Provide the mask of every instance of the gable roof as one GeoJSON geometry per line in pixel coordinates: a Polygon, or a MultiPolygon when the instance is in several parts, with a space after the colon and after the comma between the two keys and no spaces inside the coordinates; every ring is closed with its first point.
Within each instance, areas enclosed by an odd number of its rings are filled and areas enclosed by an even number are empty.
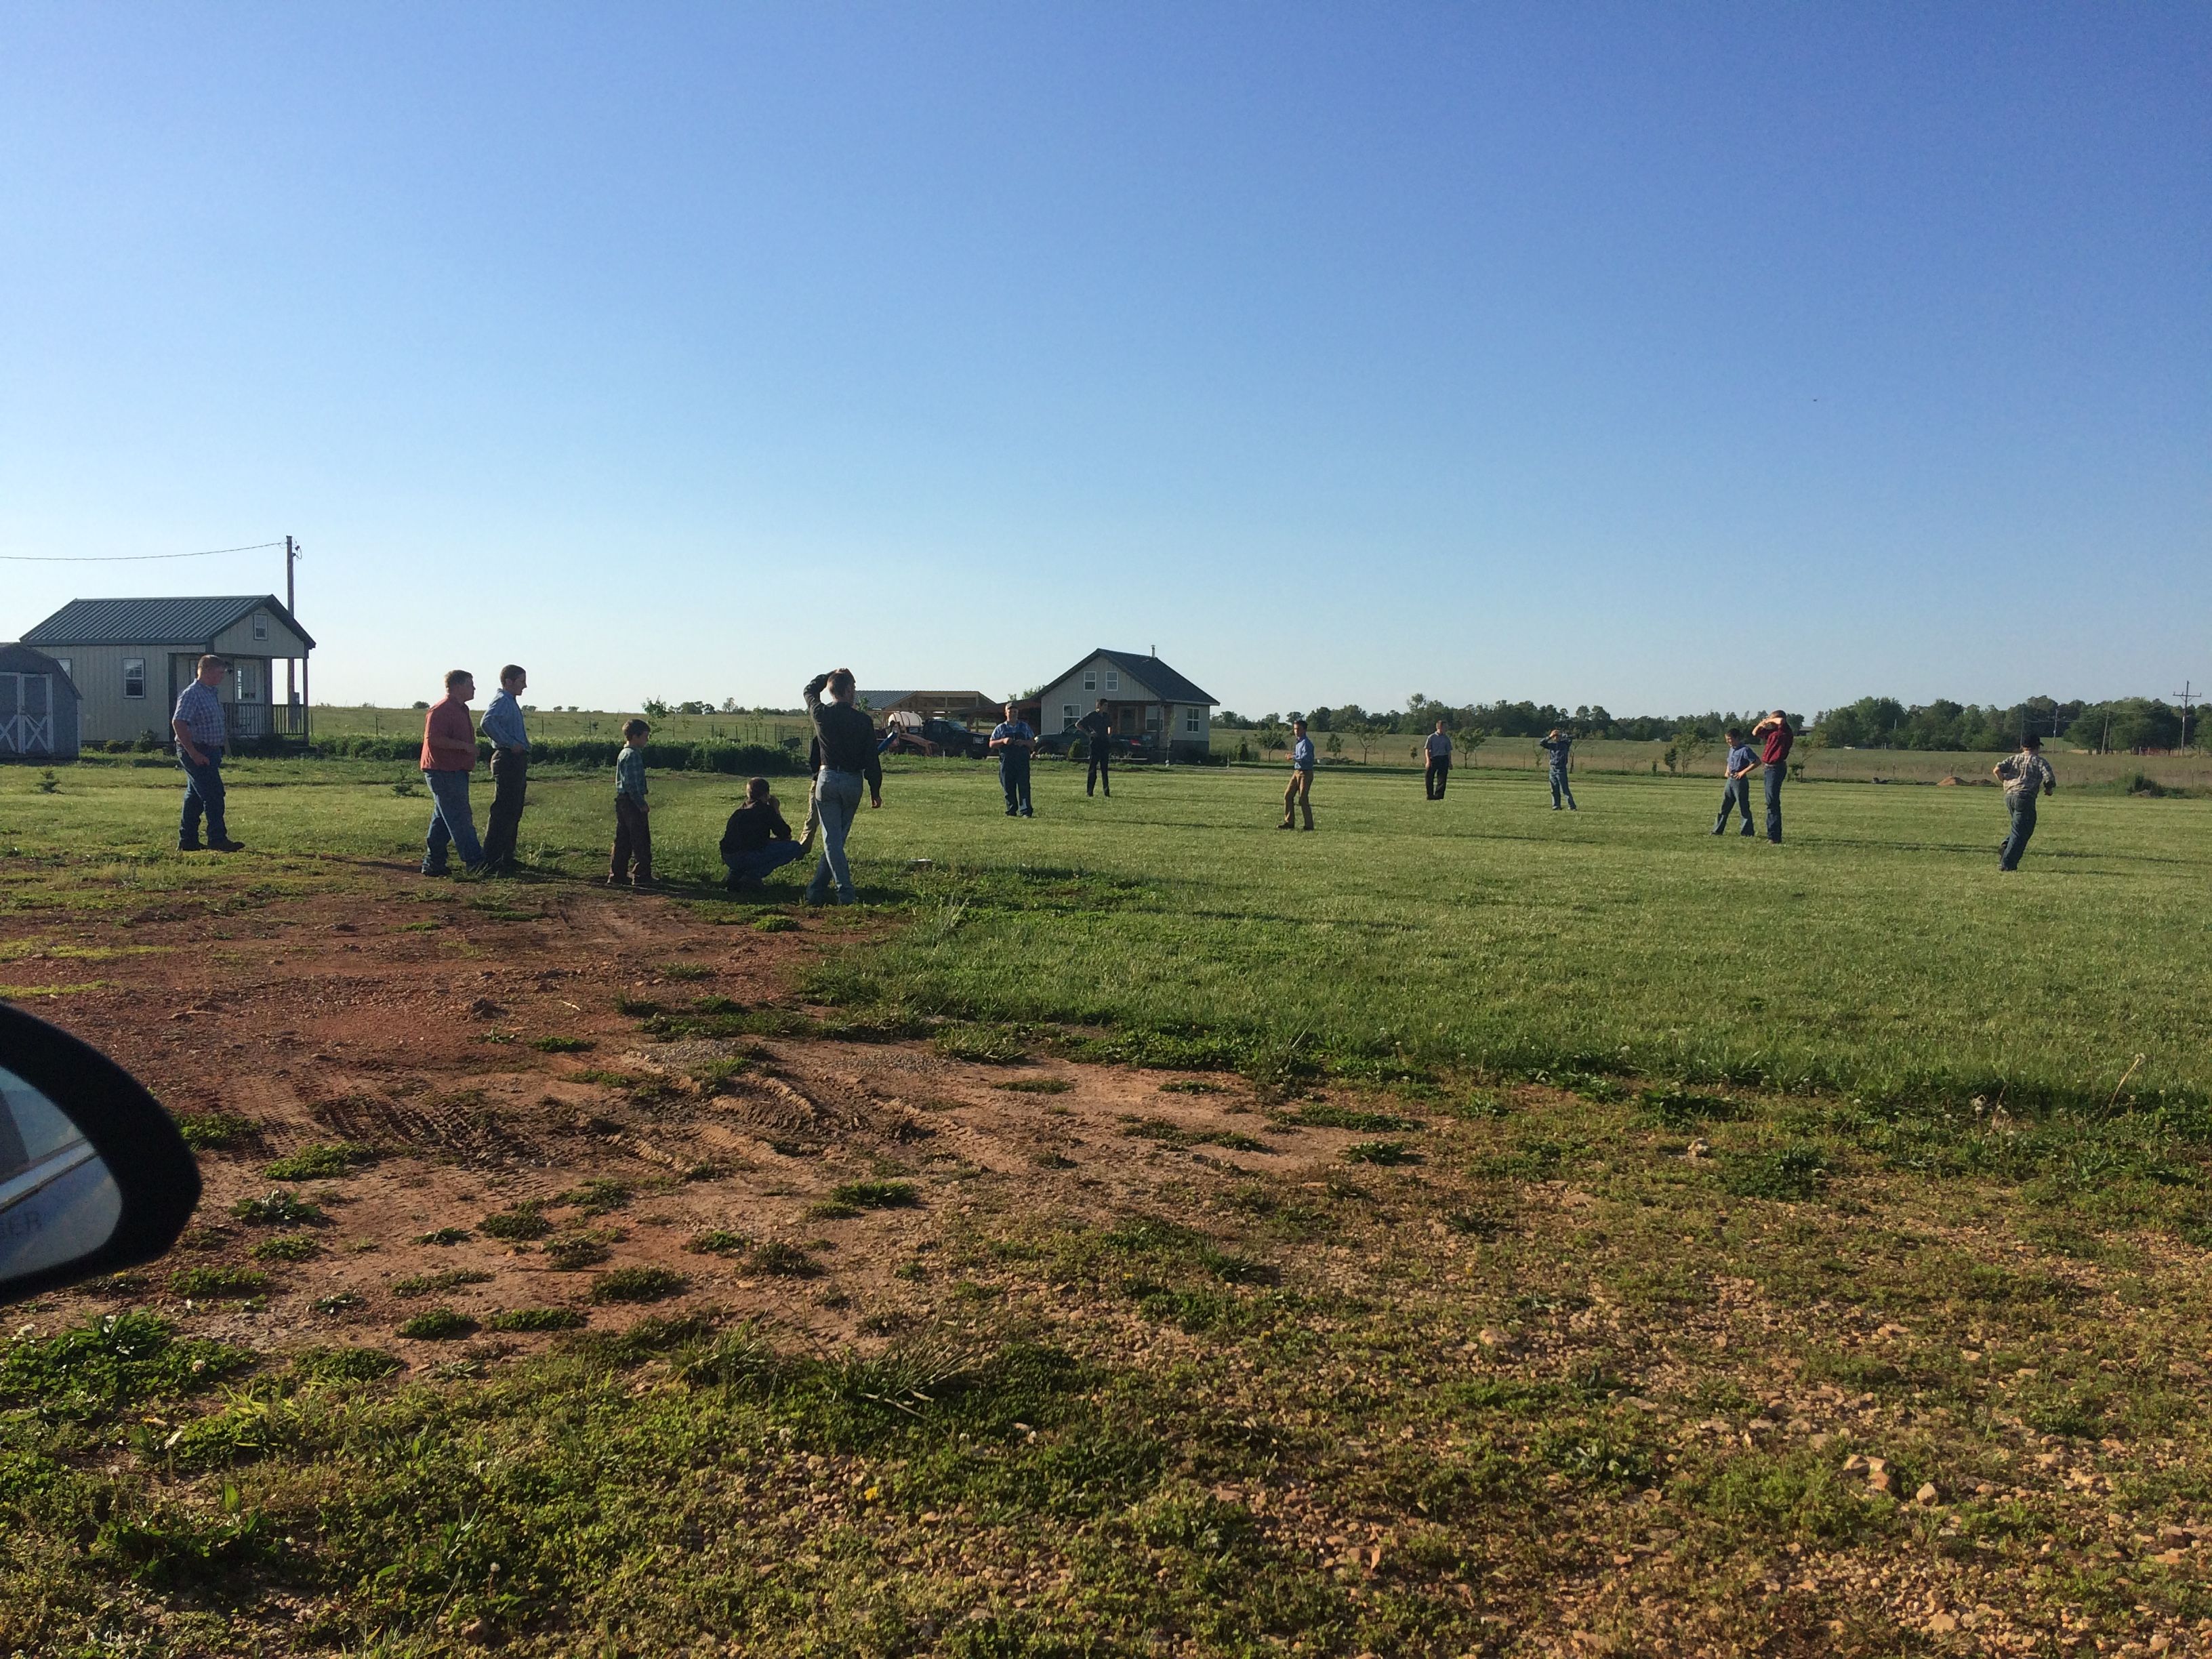
{"type": "Polygon", "coordinates": [[[1092,659],[1102,657],[1150,690],[1160,701],[1214,706],[1218,701],[1164,663],[1155,655],[1141,655],[1098,647],[1085,655],[1050,684],[1072,677],[1092,659]]]}
{"type": "Polygon", "coordinates": [[[22,634],[22,643],[36,646],[171,645],[208,645],[219,634],[257,610],[267,610],[312,648],[315,643],[282,603],[270,595],[247,596],[76,599],[22,634]]]}
{"type": "Polygon", "coordinates": [[[50,675],[58,678],[72,696],[78,695],[70,677],[53,658],[32,647],[15,642],[0,643],[0,672],[22,672],[50,675]]]}

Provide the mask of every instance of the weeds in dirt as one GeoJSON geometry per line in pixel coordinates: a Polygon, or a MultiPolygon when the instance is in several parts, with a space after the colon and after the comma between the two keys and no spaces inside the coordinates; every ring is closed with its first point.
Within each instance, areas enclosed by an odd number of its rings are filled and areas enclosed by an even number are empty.
{"type": "Polygon", "coordinates": [[[41,1416],[88,1421],[166,1398],[179,1398],[204,1391],[258,1364],[252,1352],[214,1340],[177,1336],[173,1325],[155,1315],[136,1311],[112,1315],[46,1338],[20,1335],[0,1350],[0,1405],[35,1409],[41,1416]]]}
{"type": "Polygon", "coordinates": [[[1175,1079],[1159,1084],[1160,1092],[1194,1095],[1208,1095],[1229,1092],[1226,1085],[1200,1079],[1175,1079]]]}
{"type": "Polygon", "coordinates": [[[1404,1141],[1391,1139],[1359,1141],[1346,1147],[1343,1156],[1347,1163],[1386,1166],[1397,1166],[1421,1161],[1419,1154],[1409,1148],[1404,1141]]]}
{"type": "Polygon", "coordinates": [[[685,1291],[690,1282],[684,1273],[657,1267],[636,1266],[615,1269],[598,1276],[591,1285],[590,1297],[594,1303],[640,1303],[663,1300],[685,1291]]]}
{"type": "Polygon", "coordinates": [[[175,1115],[176,1126],[187,1146],[197,1151],[222,1151],[258,1136],[258,1127],[252,1120],[234,1114],[217,1111],[204,1113],[180,1113],[175,1115]]]}
{"type": "Polygon", "coordinates": [[[1074,1086],[1071,1081],[1056,1076],[1012,1079],[993,1085],[994,1089],[1004,1091],[1043,1095],[1055,1095],[1071,1091],[1074,1086]]]}
{"type": "Polygon", "coordinates": [[[405,1321],[396,1328],[396,1334],[403,1338],[431,1340],[453,1340],[474,1334],[479,1328],[476,1320],[449,1307],[429,1309],[405,1321]]]}
{"type": "Polygon", "coordinates": [[[541,1204],[537,1200],[523,1200],[508,1208],[486,1215],[477,1224],[478,1230],[489,1237],[514,1243],[544,1238],[551,1231],[551,1224],[541,1212],[541,1204]]]}
{"type": "Polygon", "coordinates": [[[465,1285],[490,1282],[494,1276],[487,1272],[475,1269],[456,1268],[406,1276],[393,1281],[390,1288],[395,1296],[410,1299],[427,1296],[442,1295],[465,1285]]]}
{"type": "Polygon", "coordinates": [[[716,1228],[696,1232],[685,1245],[686,1249],[694,1253],[727,1255],[741,1255],[753,1247],[754,1241],[748,1237],[724,1229],[716,1228]]]}
{"type": "Polygon", "coordinates": [[[446,1226],[416,1236],[413,1242],[419,1245],[448,1247],[467,1242],[473,1237],[469,1230],[457,1226],[446,1226]]]}
{"type": "Polygon", "coordinates": [[[671,962],[660,965],[658,970],[661,976],[666,979],[681,982],[693,982],[703,981],[715,977],[715,969],[704,963],[678,962],[671,962]]]}
{"type": "Polygon", "coordinates": [[[765,1276],[800,1278],[813,1277],[821,1272],[820,1267],[803,1248],[780,1240],[762,1243],[753,1249],[744,1264],[748,1271],[765,1276]]]}
{"type": "Polygon", "coordinates": [[[1802,1144],[1731,1161],[1723,1184],[1734,1195],[1795,1202],[1820,1196],[1831,1174],[1826,1156],[1819,1147],[1802,1144]]]}
{"type": "Polygon", "coordinates": [[[599,1177],[586,1181],[580,1187],[560,1194],[554,1202],[573,1207],[586,1216],[604,1214],[625,1207],[635,1196],[634,1190],[629,1184],[612,1178],[599,1177]]]}
{"type": "Polygon", "coordinates": [[[367,1298],[358,1292],[348,1291],[335,1293],[314,1299],[311,1304],[315,1312],[326,1316],[339,1316],[367,1305],[367,1298]]]}
{"type": "Polygon", "coordinates": [[[921,1195],[914,1182],[894,1180],[863,1180],[840,1184],[832,1189],[831,1197],[837,1203],[872,1210],[918,1207],[921,1203],[921,1195]]]}
{"type": "Polygon", "coordinates": [[[767,933],[776,933],[799,931],[799,924],[793,918],[781,915],[768,915],[757,918],[750,924],[754,930],[767,933]]]}
{"type": "Polygon", "coordinates": [[[949,1059],[994,1065],[1018,1064],[1029,1057],[1026,1048],[1016,1034],[1004,1028],[956,1023],[939,1029],[932,1038],[932,1045],[939,1054],[949,1059]]]}
{"type": "Polygon", "coordinates": [[[593,1039],[562,1035],[550,1035],[532,1040],[528,1046],[539,1052],[549,1054],[572,1054],[590,1052],[598,1046],[593,1039]]]}
{"type": "Polygon", "coordinates": [[[306,1234],[288,1234],[261,1241],[252,1247],[250,1254],[257,1259],[273,1261],[296,1262],[309,1260],[323,1253],[324,1246],[319,1240],[306,1234]]]}
{"type": "Polygon", "coordinates": [[[574,1272],[598,1265],[608,1260],[612,1253],[605,1244],[588,1238],[571,1237],[557,1240],[545,1246],[544,1254],[548,1265],[556,1272],[574,1272]]]}
{"type": "Polygon", "coordinates": [[[237,1218],[254,1225],[274,1226],[324,1225],[327,1219],[321,1207],[313,1201],[301,1199],[291,1192],[276,1188],[262,1197],[242,1199],[234,1206],[231,1213],[237,1218]]]}
{"type": "Polygon", "coordinates": [[[332,1179],[343,1176],[360,1166],[374,1162],[377,1155],[373,1148],[352,1143],[311,1146],[269,1164],[263,1172],[266,1179],[292,1182],[332,1179]]]}
{"type": "Polygon", "coordinates": [[[301,1350],[291,1357],[292,1370],[303,1380],[325,1383],[365,1382],[376,1381],[404,1369],[404,1363],[392,1354],[374,1347],[317,1347],[301,1350]]]}
{"type": "Polygon", "coordinates": [[[570,1330],[582,1328],[588,1323],[588,1316],[579,1310],[563,1308],[532,1307],[495,1312],[486,1320],[487,1328],[498,1333],[532,1333],[570,1330]]]}
{"type": "Polygon", "coordinates": [[[1309,1103],[1278,1115],[1278,1121],[1298,1126],[1370,1133],[1417,1130],[1422,1127],[1420,1121],[1382,1112],[1347,1108],[1328,1103],[1309,1103]]]}
{"type": "Polygon", "coordinates": [[[1273,1150],[1254,1137],[1236,1131],[1188,1128],[1163,1118],[1125,1116],[1121,1133],[1127,1137],[1146,1139],[1170,1146],[1182,1147],[1212,1146],[1232,1151],[1265,1152],[1273,1150]]]}
{"type": "Polygon", "coordinates": [[[265,1291],[272,1281],[268,1274],[253,1269],[227,1267],[201,1267],[177,1270],[170,1276],[169,1287],[173,1294],[194,1300],[252,1297],[265,1291]]]}

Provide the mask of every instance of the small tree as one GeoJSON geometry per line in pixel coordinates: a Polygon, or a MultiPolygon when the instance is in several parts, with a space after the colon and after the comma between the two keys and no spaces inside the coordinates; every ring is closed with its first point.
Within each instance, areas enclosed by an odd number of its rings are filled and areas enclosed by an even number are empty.
{"type": "Polygon", "coordinates": [[[1333,760],[1340,757],[1344,747],[1341,736],[1333,732],[1329,734],[1326,745],[1326,750],[1333,760]]]}

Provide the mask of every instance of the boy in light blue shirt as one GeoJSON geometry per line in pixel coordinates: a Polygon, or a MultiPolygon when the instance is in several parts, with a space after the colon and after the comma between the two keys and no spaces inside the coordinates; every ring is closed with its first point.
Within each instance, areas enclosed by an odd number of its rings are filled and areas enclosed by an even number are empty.
{"type": "Polygon", "coordinates": [[[1729,747],[1724,763],[1724,792],[1720,811],[1711,832],[1715,836],[1724,833],[1732,805],[1740,809],[1741,819],[1741,836],[1754,836],[1748,775],[1761,764],[1759,754],[1747,744],[1740,728],[1730,727],[1726,733],[1729,747]]]}
{"type": "Polygon", "coordinates": [[[651,832],[647,799],[647,786],[643,750],[650,729],[646,720],[633,718],[623,727],[625,746],[616,760],[616,832],[607,884],[618,886],[626,881],[635,889],[653,884],[651,832]]]}

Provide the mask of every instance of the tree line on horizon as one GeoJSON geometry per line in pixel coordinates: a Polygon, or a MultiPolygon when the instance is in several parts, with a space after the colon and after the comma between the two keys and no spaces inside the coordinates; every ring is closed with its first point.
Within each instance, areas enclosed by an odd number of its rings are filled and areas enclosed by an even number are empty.
{"type": "MultiPolygon", "coordinates": [[[[1966,704],[1942,699],[1912,706],[1888,697],[1868,696],[1807,719],[1791,711],[1790,721],[1810,746],[1852,749],[2008,751],[2028,732],[2068,748],[2115,752],[2184,747],[2183,710],[2157,698],[2136,697],[2094,702],[2034,696],[2010,706],[1966,704]]],[[[1454,705],[1414,692],[1403,709],[1367,710],[1356,703],[1249,717],[1224,709],[1213,722],[1225,729],[1264,732],[1304,717],[1316,733],[1373,737],[1425,732],[1441,718],[1454,736],[1468,739],[1540,738],[1556,726],[1577,737],[1632,741],[1717,743],[1730,726],[1747,731],[1767,710],[1658,716],[1617,716],[1601,706],[1563,707],[1526,701],[1454,705]]],[[[2192,709],[2188,721],[2188,742],[2203,743],[2198,714],[2192,709]]]]}

